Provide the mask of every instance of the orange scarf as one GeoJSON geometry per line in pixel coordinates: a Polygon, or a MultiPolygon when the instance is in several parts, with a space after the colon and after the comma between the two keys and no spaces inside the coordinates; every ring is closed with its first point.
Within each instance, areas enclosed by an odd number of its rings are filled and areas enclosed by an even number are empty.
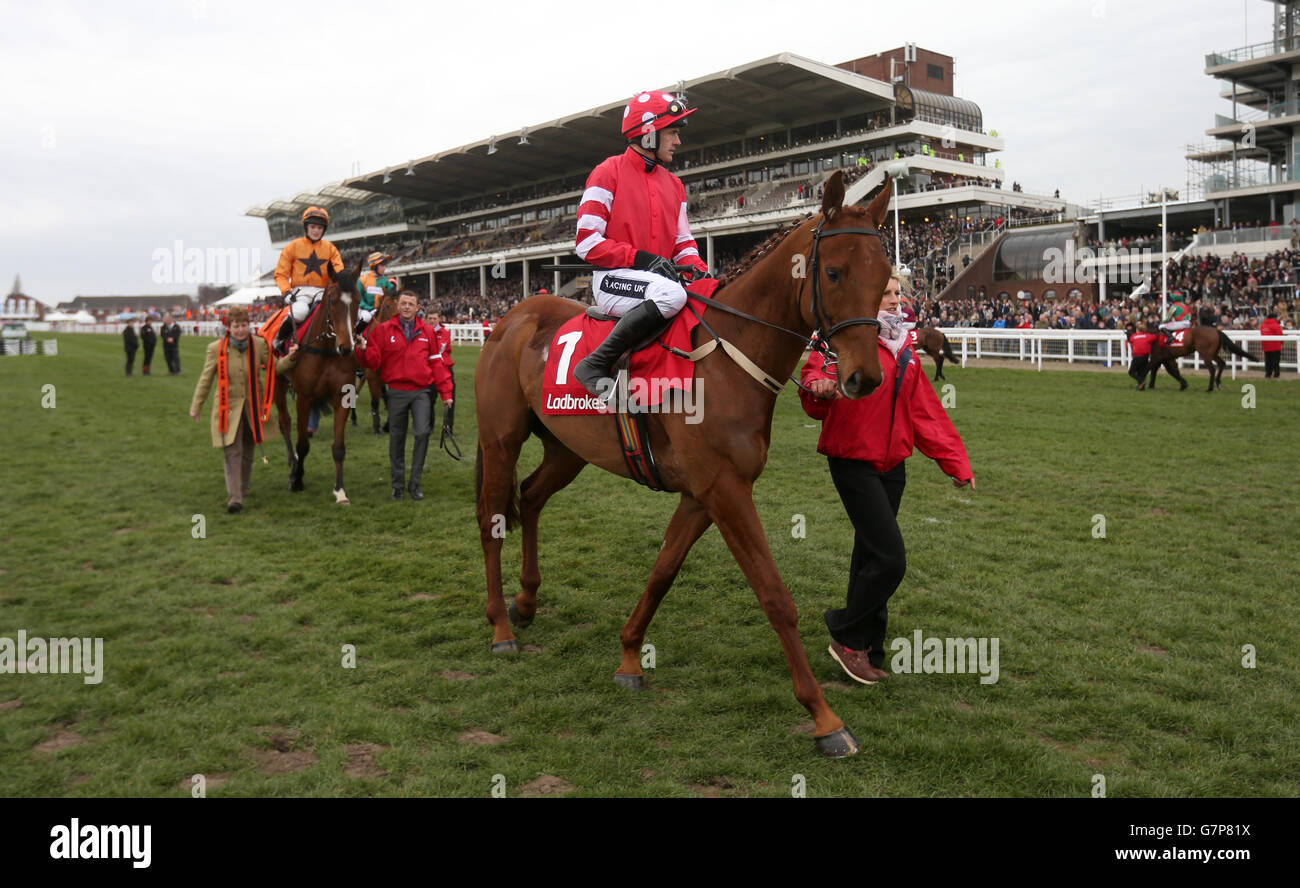
{"type": "Polygon", "coordinates": [[[281,306],[261,327],[256,335],[260,336],[266,341],[268,353],[268,366],[265,382],[262,388],[262,397],[260,405],[260,420],[263,424],[268,420],[275,396],[276,377],[274,343],[279,329],[288,316],[289,310],[287,306],[281,306]]]}
{"type": "MultiPolygon", "coordinates": [[[[228,334],[220,341],[217,364],[218,388],[219,430],[224,438],[229,426],[229,408],[230,404],[228,347],[230,338],[228,334]]],[[[253,409],[249,411],[254,442],[260,444],[264,441],[262,423],[264,418],[258,408],[260,404],[258,397],[259,388],[256,361],[255,341],[250,337],[247,348],[249,363],[247,378],[250,391],[247,400],[253,409]]]]}

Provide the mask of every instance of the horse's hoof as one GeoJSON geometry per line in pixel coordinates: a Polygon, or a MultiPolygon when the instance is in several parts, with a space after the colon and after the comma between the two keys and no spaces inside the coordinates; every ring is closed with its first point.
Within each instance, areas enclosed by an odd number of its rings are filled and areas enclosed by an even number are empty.
{"type": "Polygon", "coordinates": [[[533,617],[523,618],[518,610],[516,602],[512,599],[508,608],[508,617],[511,625],[519,629],[526,629],[533,623],[533,617]]]}
{"type": "Polygon", "coordinates": [[[333,491],[336,504],[346,505],[351,504],[344,490],[340,488],[333,491]]]}
{"type": "Polygon", "coordinates": [[[622,687],[636,691],[642,691],[646,690],[646,686],[643,675],[639,674],[630,674],[614,673],[614,679],[615,683],[622,687]]]}
{"type": "Polygon", "coordinates": [[[498,642],[494,642],[491,647],[492,654],[519,654],[518,642],[514,639],[498,642]]]}
{"type": "Polygon", "coordinates": [[[844,758],[858,753],[860,749],[859,744],[847,728],[843,728],[824,736],[815,738],[815,742],[818,752],[823,756],[829,758],[844,758]]]}

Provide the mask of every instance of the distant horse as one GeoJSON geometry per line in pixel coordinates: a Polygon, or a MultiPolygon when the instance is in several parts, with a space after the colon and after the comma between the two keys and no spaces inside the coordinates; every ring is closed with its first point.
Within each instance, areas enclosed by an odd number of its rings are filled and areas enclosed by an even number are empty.
{"type": "MultiPolygon", "coordinates": [[[[622,630],[617,684],[636,689],[645,687],[639,658],[646,629],[692,546],[711,524],[716,524],[781,641],[798,700],[812,714],[817,747],[824,755],[836,757],[857,753],[858,743],[827,704],[798,637],[796,608],[775,564],[753,500],[753,486],[767,459],[778,381],[762,385],[726,353],[733,347],[775,381],[790,377],[815,326],[837,353],[840,392],[853,399],[867,395],[881,383],[876,313],[892,268],[878,232],[891,194],[887,188],[867,207],[843,206],[844,180],[838,171],[827,180],[820,214],[776,235],[752,253],[704,309],[703,320],[726,344],[694,365],[694,390],[701,392],[703,420],[692,425],[681,411],[647,415],[649,436],[664,487],[681,495],[642,597],[622,630]]],[[[541,577],[537,557],[539,513],[552,495],[570,483],[589,462],[619,476],[630,477],[612,417],[543,415],[543,377],[550,344],[560,325],[584,310],[583,304],[541,294],[525,300],[505,315],[483,348],[475,373],[479,443],[476,469],[477,511],[488,586],[487,615],[493,626],[493,653],[518,652],[511,621],[522,628],[534,620],[541,577]],[[506,608],[501,575],[502,528],[523,526],[522,590],[506,608]],[[534,432],[543,441],[543,460],[536,470],[517,486],[516,466],[524,441],[534,432]]],[[[646,532],[617,514],[605,514],[601,560],[624,556],[620,538],[646,532]]],[[[692,334],[696,345],[711,338],[703,323],[692,334]]]]}
{"type": "Polygon", "coordinates": [[[357,362],[353,352],[353,331],[358,305],[353,293],[360,267],[353,271],[344,271],[328,284],[309,323],[296,356],[296,363],[287,376],[278,375],[275,396],[280,432],[287,446],[290,471],[290,489],[295,492],[303,490],[304,460],[310,449],[308,428],[311,406],[322,398],[332,402],[334,440],[332,450],[336,470],[333,493],[337,504],[349,504],[343,485],[342,469],[345,453],[344,440],[349,414],[356,395],[347,396],[349,385],[355,391],[357,362]],[[291,383],[296,394],[298,429],[296,448],[290,443],[291,423],[286,404],[287,383],[291,383]]]}
{"type": "Polygon", "coordinates": [[[1180,332],[1183,334],[1181,344],[1160,345],[1159,340],[1152,345],[1148,387],[1154,389],[1159,368],[1163,365],[1172,377],[1180,383],[1180,391],[1187,388],[1188,384],[1178,370],[1177,359],[1196,353],[1210,370],[1207,392],[1222,388],[1221,379],[1226,363],[1220,356],[1220,350],[1225,348],[1235,355],[1250,360],[1250,355],[1224,333],[1213,326],[1203,325],[1194,325],[1180,332]]]}
{"type": "Polygon", "coordinates": [[[958,363],[958,358],[953,352],[947,336],[940,330],[936,328],[919,328],[914,330],[915,335],[914,346],[927,354],[935,361],[936,365],[934,380],[947,379],[942,372],[942,368],[945,358],[954,364],[958,363]]]}
{"type": "MultiPolygon", "coordinates": [[[[379,435],[389,428],[385,420],[381,431],[379,407],[380,402],[386,404],[384,385],[377,369],[365,368],[364,375],[371,397],[371,415],[374,434],[379,435]]],[[[376,305],[371,321],[366,329],[367,333],[396,314],[397,299],[384,294],[376,305]]]]}

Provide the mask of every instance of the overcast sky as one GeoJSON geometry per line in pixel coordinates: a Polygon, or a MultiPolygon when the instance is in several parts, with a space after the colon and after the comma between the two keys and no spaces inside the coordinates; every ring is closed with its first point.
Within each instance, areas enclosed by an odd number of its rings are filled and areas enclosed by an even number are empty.
{"type": "Polygon", "coordinates": [[[170,3],[0,3],[0,287],[21,273],[24,292],[53,305],[76,295],[194,293],[194,283],[156,283],[155,252],[173,247],[259,250],[263,269],[275,264],[264,220],[242,215],[250,207],[351,176],[397,163],[785,51],[831,64],[911,43],[955,57],[955,92],[980,104],[986,124],[1006,139],[1003,167],[1029,190],[1056,189],[1075,202],[1186,183],[1184,146],[1208,140],[1203,131],[1230,108],[1203,70],[1205,53],[1269,39],[1272,4],[1258,0],[1045,0],[1041,2],[768,3],[651,4],[642,2],[559,4],[497,0],[455,4],[230,2],[194,0],[170,3]]]}

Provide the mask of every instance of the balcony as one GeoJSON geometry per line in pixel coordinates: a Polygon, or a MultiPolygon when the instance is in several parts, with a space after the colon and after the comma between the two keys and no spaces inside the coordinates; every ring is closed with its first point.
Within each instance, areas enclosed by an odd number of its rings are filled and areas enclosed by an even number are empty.
{"type": "Polygon", "coordinates": [[[1209,68],[1266,58],[1275,55],[1300,50],[1300,36],[1294,36],[1289,39],[1267,41],[1220,52],[1206,54],[1206,67],[1209,68]]]}

